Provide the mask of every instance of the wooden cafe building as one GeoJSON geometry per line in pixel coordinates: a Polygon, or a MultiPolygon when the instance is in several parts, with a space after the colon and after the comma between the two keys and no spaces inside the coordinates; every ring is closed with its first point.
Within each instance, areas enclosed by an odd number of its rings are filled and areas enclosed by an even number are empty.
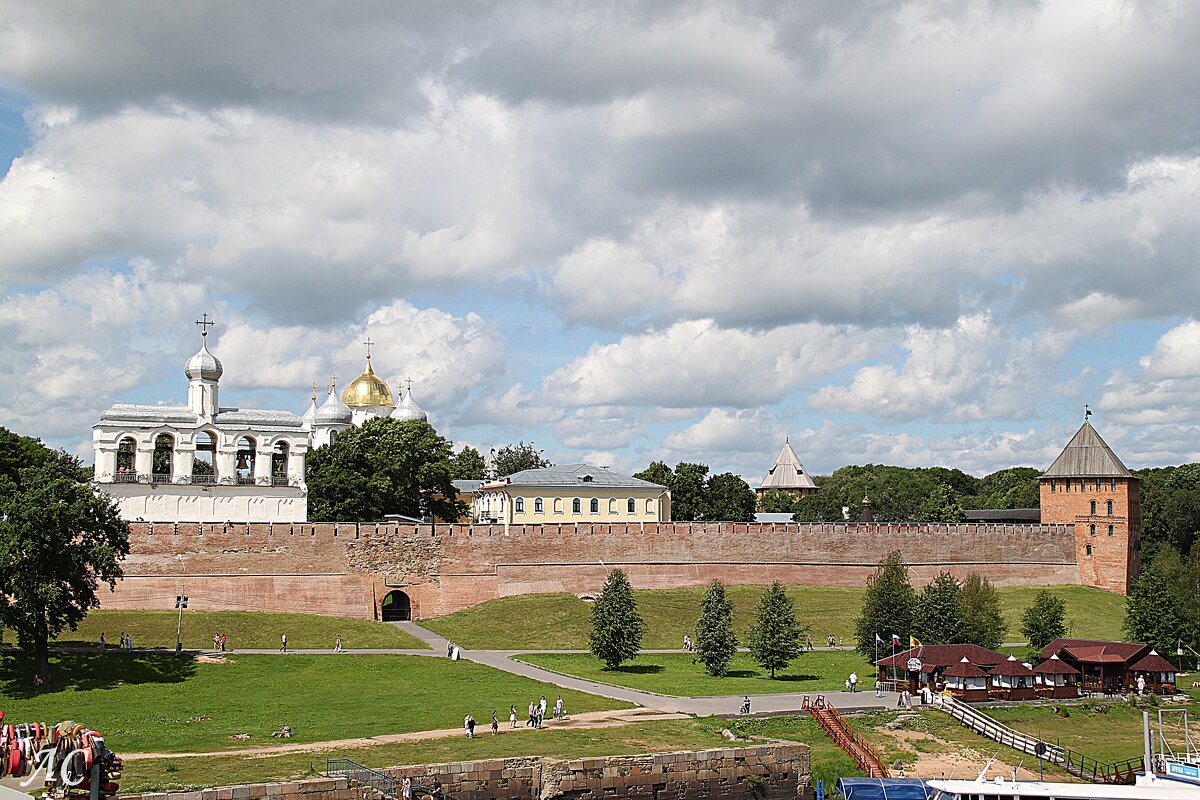
{"type": "Polygon", "coordinates": [[[1053,641],[1040,651],[1041,662],[1035,670],[1055,660],[1075,669],[1079,675],[1079,685],[1083,691],[1112,694],[1136,691],[1139,677],[1143,679],[1146,691],[1158,694],[1172,694],[1176,692],[1176,667],[1147,644],[1059,638],[1053,641]]]}

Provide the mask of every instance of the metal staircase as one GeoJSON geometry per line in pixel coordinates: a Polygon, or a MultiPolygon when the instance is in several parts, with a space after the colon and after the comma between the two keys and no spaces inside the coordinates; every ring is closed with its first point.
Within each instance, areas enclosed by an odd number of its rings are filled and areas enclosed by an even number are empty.
{"type": "Polygon", "coordinates": [[[889,778],[888,771],[872,748],[841,716],[832,705],[824,702],[823,698],[818,698],[818,703],[809,706],[810,713],[827,736],[853,759],[871,778],[889,778]]]}
{"type": "MultiPolygon", "coordinates": [[[[382,797],[399,800],[401,793],[401,781],[346,758],[327,759],[326,773],[327,777],[345,777],[354,783],[371,787],[382,797]]],[[[439,790],[435,792],[432,788],[412,782],[411,789],[413,798],[423,796],[439,800],[451,800],[450,796],[439,790]]]]}

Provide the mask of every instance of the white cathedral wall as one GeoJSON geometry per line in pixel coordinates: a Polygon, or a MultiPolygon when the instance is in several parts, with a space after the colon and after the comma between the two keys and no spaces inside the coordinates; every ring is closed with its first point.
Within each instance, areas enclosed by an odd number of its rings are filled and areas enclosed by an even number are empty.
{"type": "Polygon", "coordinates": [[[307,522],[307,499],[304,488],[289,486],[272,487],[262,486],[221,486],[159,485],[153,489],[147,484],[105,484],[104,490],[116,504],[122,518],[131,521],[140,520],[158,522],[307,522]]]}

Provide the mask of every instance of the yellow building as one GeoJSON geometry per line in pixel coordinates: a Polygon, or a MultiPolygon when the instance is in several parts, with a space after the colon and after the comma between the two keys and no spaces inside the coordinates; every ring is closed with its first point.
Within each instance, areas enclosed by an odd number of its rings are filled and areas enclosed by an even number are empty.
{"type": "Polygon", "coordinates": [[[474,491],[471,512],[473,522],[511,525],[574,522],[658,522],[671,520],[670,492],[666,487],[613,472],[606,468],[585,464],[577,464],[526,470],[482,484],[474,491]]]}

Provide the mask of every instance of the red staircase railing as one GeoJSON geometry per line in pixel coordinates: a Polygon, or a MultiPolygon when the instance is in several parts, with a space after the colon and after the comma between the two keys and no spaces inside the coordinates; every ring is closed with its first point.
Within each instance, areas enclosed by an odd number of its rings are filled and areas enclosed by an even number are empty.
{"type": "Polygon", "coordinates": [[[806,696],[803,707],[808,709],[823,731],[840,748],[853,758],[860,768],[866,772],[869,777],[880,778],[890,777],[888,771],[872,748],[841,716],[831,704],[825,702],[824,697],[818,696],[815,703],[808,703],[806,696]]]}

